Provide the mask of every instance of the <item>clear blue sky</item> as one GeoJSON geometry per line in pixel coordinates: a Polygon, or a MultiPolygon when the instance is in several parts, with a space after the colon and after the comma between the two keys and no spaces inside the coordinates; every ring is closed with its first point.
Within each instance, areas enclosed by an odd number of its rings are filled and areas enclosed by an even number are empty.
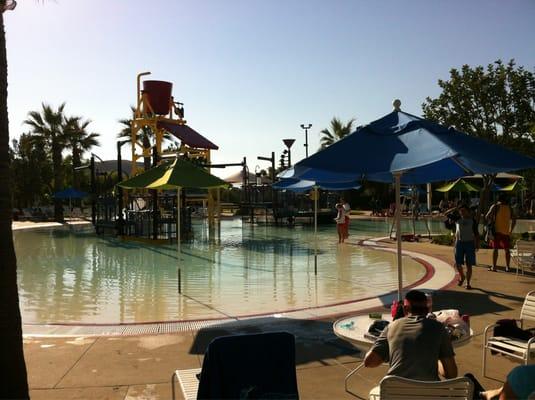
{"type": "MultiPolygon", "coordinates": [[[[420,1],[214,0],[192,1],[136,0],[20,0],[15,11],[5,13],[9,69],[9,108],[11,137],[17,137],[28,128],[21,124],[29,110],[38,110],[42,101],[56,106],[65,100],[67,113],[92,119],[91,130],[101,134],[102,146],[93,151],[104,159],[115,159],[115,141],[119,126],[116,120],[129,116],[129,106],[135,102],[135,77],[138,72],[151,70],[153,79],[173,81],[175,98],[184,102],[188,124],[221,147],[213,156],[214,162],[238,162],[247,155],[250,168],[268,166],[255,157],[276,152],[277,159],[284,148],[281,138],[297,138],[292,157],[294,161],[304,157],[304,136],[299,124],[312,123],[313,127],[309,134],[310,150],[319,148],[319,133],[335,115],[345,120],[355,117],[358,124],[365,124],[391,111],[392,99],[401,98],[403,110],[420,116],[424,97],[439,95],[437,79],[447,79],[450,68],[466,64],[485,65],[499,59],[513,59],[532,71],[535,65],[535,0],[459,1],[420,1]]],[[[234,171],[217,172],[224,176],[234,171]]]]}

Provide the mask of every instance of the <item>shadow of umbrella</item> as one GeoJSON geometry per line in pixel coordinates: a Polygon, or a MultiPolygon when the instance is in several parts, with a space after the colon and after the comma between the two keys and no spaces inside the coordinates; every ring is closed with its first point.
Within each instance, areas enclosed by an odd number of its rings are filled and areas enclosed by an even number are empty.
{"type": "Polygon", "coordinates": [[[296,346],[296,364],[300,365],[315,362],[319,362],[326,365],[335,363],[328,361],[345,356],[359,357],[359,350],[334,335],[332,327],[332,322],[328,321],[295,319],[268,317],[260,317],[230,322],[215,326],[203,328],[197,332],[190,350],[190,354],[204,354],[210,342],[217,337],[230,335],[262,333],[280,331],[289,332],[295,336],[296,346]]]}
{"type": "Polygon", "coordinates": [[[498,297],[507,300],[517,301],[522,305],[524,298],[497,293],[474,287],[472,291],[451,291],[449,290],[436,292],[433,297],[433,310],[446,309],[459,309],[463,314],[467,314],[471,316],[477,316],[487,314],[493,314],[501,312],[508,311],[515,309],[514,307],[510,307],[492,300],[490,296],[498,297]]]}

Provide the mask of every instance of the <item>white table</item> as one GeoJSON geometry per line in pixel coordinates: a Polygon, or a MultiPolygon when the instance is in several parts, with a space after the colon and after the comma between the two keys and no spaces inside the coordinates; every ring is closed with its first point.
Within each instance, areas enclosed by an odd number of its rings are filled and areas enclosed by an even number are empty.
{"type": "MultiPolygon", "coordinates": [[[[334,322],[333,327],[334,334],[340,338],[349,342],[356,347],[363,351],[367,351],[371,348],[375,341],[364,336],[375,319],[370,318],[368,314],[364,315],[361,315],[343,318],[334,322]]],[[[473,338],[473,331],[470,327],[469,335],[466,336],[452,342],[453,347],[457,348],[466,344],[473,338]]],[[[365,366],[363,361],[345,377],[345,390],[350,393],[347,388],[347,383],[350,377],[365,366]]],[[[390,313],[381,314],[381,319],[392,321],[392,317],[390,313]]]]}

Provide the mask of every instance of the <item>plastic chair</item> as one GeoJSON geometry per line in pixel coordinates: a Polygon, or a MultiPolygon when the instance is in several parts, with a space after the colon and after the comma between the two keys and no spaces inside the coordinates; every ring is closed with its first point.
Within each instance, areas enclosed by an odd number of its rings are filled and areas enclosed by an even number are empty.
{"type": "Polygon", "coordinates": [[[522,275],[524,275],[524,268],[527,267],[533,269],[535,268],[535,241],[530,241],[521,239],[516,241],[515,247],[511,251],[511,256],[513,260],[517,267],[516,271],[517,276],[520,268],[522,271],[522,275]]]}
{"type": "MultiPolygon", "coordinates": [[[[483,344],[483,357],[482,368],[483,376],[487,377],[486,372],[487,350],[491,351],[495,354],[505,355],[521,361],[526,365],[535,361],[535,336],[528,340],[524,340],[510,337],[496,336],[498,337],[488,337],[488,332],[499,324],[493,324],[486,327],[484,331],[483,344]]],[[[535,323],[535,291],[532,291],[527,294],[522,307],[519,319],[515,320],[520,322],[520,327],[525,330],[527,322],[535,323]]]]}
{"type": "Polygon", "coordinates": [[[470,400],[473,398],[474,386],[473,382],[469,379],[465,377],[461,377],[442,381],[421,381],[390,375],[383,378],[378,386],[370,392],[369,399],[378,400],[381,398],[389,400],[437,399],[435,398],[446,399],[463,399],[470,400]]]}
{"type": "MultiPolygon", "coordinates": [[[[299,399],[295,366],[295,339],[292,334],[285,332],[271,332],[267,333],[226,336],[214,339],[209,345],[205,354],[199,381],[196,399],[278,398],[291,399],[299,399]]],[[[190,397],[194,390],[191,386],[185,390],[182,383],[187,375],[192,376],[197,371],[191,370],[189,374],[184,371],[175,371],[172,378],[174,399],[174,388],[175,376],[179,379],[184,396],[188,391],[190,397]]]]}

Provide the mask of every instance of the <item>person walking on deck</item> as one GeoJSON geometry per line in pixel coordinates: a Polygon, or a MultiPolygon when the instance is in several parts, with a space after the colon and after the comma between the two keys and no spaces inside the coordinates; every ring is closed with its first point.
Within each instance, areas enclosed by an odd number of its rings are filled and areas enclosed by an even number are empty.
{"type": "Polygon", "coordinates": [[[454,250],[455,266],[459,273],[459,278],[458,285],[462,286],[466,278],[466,289],[472,289],[470,283],[472,275],[472,268],[476,263],[476,252],[479,247],[479,238],[478,225],[474,218],[470,209],[466,204],[461,204],[459,208],[447,210],[445,213],[449,220],[455,223],[455,237],[454,250]],[[463,264],[466,264],[466,276],[463,270],[463,264]]]}
{"type": "Polygon", "coordinates": [[[501,194],[499,197],[499,201],[492,205],[485,217],[488,224],[492,224],[494,227],[494,236],[488,245],[493,249],[492,266],[489,270],[492,271],[496,271],[496,268],[498,256],[498,249],[503,249],[505,253],[506,268],[506,272],[508,272],[510,268],[510,249],[511,245],[510,241],[511,235],[516,223],[516,219],[505,195],[501,194]]]}

